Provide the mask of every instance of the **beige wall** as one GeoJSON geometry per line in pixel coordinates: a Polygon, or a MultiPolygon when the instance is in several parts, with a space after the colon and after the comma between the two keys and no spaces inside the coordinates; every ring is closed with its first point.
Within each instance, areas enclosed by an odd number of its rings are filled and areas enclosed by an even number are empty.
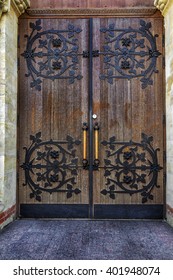
{"type": "Polygon", "coordinates": [[[167,177],[166,192],[167,214],[167,219],[169,223],[173,226],[173,0],[169,0],[166,5],[163,14],[165,18],[165,39],[166,61],[166,115],[167,125],[166,124],[167,131],[166,136],[167,142],[166,140],[167,146],[167,177]]]}
{"type": "Polygon", "coordinates": [[[164,17],[165,27],[165,45],[166,67],[166,92],[164,93],[166,101],[166,156],[167,154],[166,161],[167,166],[166,175],[167,178],[166,183],[166,215],[168,223],[173,226],[173,0],[155,0],[154,3],[157,8],[160,9],[164,17]]]}
{"type": "Polygon", "coordinates": [[[16,156],[17,126],[17,82],[18,78],[17,67],[17,51],[18,29],[18,16],[25,11],[29,4],[28,0],[5,0],[0,2],[0,228],[3,227],[15,218],[16,208],[16,177],[17,171],[16,164],[17,160],[16,156]]]}
{"type": "MultiPolygon", "coordinates": [[[[12,7],[9,13],[3,15],[0,24],[1,33],[0,34],[0,60],[1,58],[0,74],[0,139],[0,200],[4,206],[3,209],[5,211],[10,208],[16,204],[16,142],[17,134],[16,136],[17,97],[17,41],[18,19],[12,7]]],[[[15,213],[9,218],[12,219],[15,213]]]]}

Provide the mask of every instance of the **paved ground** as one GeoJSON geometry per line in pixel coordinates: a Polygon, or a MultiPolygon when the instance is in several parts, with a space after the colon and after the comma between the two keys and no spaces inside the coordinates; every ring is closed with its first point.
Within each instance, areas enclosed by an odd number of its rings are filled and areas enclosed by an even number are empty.
{"type": "Polygon", "coordinates": [[[18,220],[11,224],[0,232],[0,259],[23,259],[38,260],[42,259],[47,260],[51,259],[58,260],[94,259],[95,260],[99,259],[138,260],[142,259],[145,260],[150,259],[159,260],[173,260],[173,229],[166,222],[156,221],[98,221],[68,220],[18,220]]]}

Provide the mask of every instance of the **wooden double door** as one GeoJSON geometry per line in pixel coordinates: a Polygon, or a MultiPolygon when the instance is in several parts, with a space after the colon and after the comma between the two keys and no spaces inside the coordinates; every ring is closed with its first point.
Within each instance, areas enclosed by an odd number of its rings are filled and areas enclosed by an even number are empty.
{"type": "Polygon", "coordinates": [[[125,218],[163,218],[164,192],[164,100],[163,75],[163,23],[161,18],[143,18],[127,18],[62,19],[20,19],[20,40],[19,57],[20,61],[19,80],[19,135],[18,139],[19,159],[19,209],[21,217],[55,218],[125,218]]]}

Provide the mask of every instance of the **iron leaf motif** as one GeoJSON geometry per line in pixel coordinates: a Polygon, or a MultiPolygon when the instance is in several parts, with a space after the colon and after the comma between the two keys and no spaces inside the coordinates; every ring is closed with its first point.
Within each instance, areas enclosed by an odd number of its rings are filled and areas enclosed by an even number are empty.
{"type": "Polygon", "coordinates": [[[108,142],[104,140],[102,143],[103,146],[108,147],[114,146],[114,149],[106,150],[107,157],[110,158],[104,160],[105,165],[104,166],[105,171],[104,175],[106,179],[106,185],[108,189],[102,189],[101,194],[110,196],[114,200],[119,193],[128,194],[132,196],[133,194],[140,193],[142,197],[142,203],[145,203],[149,201],[154,199],[152,192],[155,187],[159,189],[159,185],[157,184],[158,174],[162,168],[159,164],[158,161],[157,153],[160,149],[154,149],[152,145],[153,137],[142,133],[141,138],[142,138],[141,143],[131,141],[127,142],[122,142],[116,141],[116,137],[111,137],[108,142]]]}
{"type": "Polygon", "coordinates": [[[104,56],[104,63],[105,73],[100,73],[100,79],[109,81],[107,82],[113,85],[113,81],[120,78],[129,80],[138,77],[142,84],[141,86],[143,90],[148,86],[153,84],[152,77],[153,73],[158,73],[156,66],[157,58],[162,54],[157,50],[156,39],[158,36],[157,34],[153,36],[150,30],[152,27],[151,22],[147,22],[143,20],[140,20],[140,25],[138,29],[135,29],[131,27],[124,29],[118,27],[116,28],[115,24],[111,24],[107,27],[100,28],[100,32],[105,33],[105,43],[103,47],[103,51],[99,52],[104,56]],[[112,72],[109,72],[111,68],[112,72]]]}
{"type": "Polygon", "coordinates": [[[31,144],[29,148],[24,147],[25,153],[25,160],[21,167],[25,173],[25,181],[24,186],[29,186],[31,191],[30,196],[31,200],[33,198],[40,202],[43,198],[41,196],[43,192],[49,192],[50,194],[55,192],[60,193],[66,193],[67,198],[73,197],[73,194],[77,195],[81,193],[81,189],[73,187],[76,185],[76,177],[78,174],[78,159],[76,156],[76,151],[73,147],[81,144],[81,141],[73,139],[71,136],[67,136],[66,141],[53,141],[55,140],[43,141],[41,139],[41,131],[35,135],[30,135],[31,144]]]}
{"type": "Polygon", "coordinates": [[[39,19],[34,23],[30,21],[31,34],[24,36],[27,40],[26,50],[21,54],[26,61],[28,72],[25,76],[27,77],[31,77],[32,80],[30,84],[31,88],[35,88],[36,90],[41,91],[41,85],[43,79],[49,79],[53,81],[57,79],[67,79],[71,85],[75,80],[79,80],[83,78],[81,74],[78,71],[78,66],[79,62],[78,55],[78,39],[74,36],[78,34],[83,30],[71,24],[68,25],[67,29],[63,30],[50,29],[48,30],[42,31],[41,20],[39,19]]]}

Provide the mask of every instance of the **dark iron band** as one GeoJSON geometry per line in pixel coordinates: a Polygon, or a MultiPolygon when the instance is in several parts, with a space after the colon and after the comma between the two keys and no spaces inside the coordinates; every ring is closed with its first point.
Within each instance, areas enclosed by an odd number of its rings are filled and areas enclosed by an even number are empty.
{"type": "Polygon", "coordinates": [[[21,204],[20,207],[20,216],[23,218],[88,218],[89,212],[89,205],[85,204],[21,204]]]}
{"type": "Polygon", "coordinates": [[[138,204],[130,204],[132,205],[126,204],[119,204],[115,205],[111,204],[112,205],[106,204],[98,204],[94,206],[94,215],[95,219],[161,219],[165,218],[164,215],[164,206],[161,204],[148,204],[144,205],[138,204]]]}
{"type": "Polygon", "coordinates": [[[92,79],[93,73],[93,60],[92,56],[93,46],[93,20],[94,19],[90,18],[89,23],[89,156],[90,154],[89,159],[89,204],[90,208],[89,213],[89,218],[92,218],[93,216],[93,122],[92,118],[93,112],[93,77],[92,79]]]}

